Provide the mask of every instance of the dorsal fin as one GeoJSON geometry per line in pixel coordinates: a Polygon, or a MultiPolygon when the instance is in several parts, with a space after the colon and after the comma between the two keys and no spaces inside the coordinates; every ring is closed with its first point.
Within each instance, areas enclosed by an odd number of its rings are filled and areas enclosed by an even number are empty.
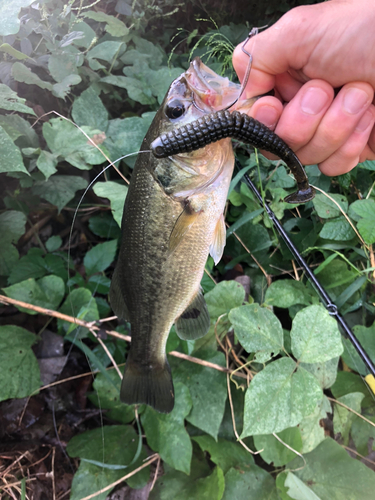
{"type": "Polygon", "coordinates": [[[201,290],[199,290],[195,297],[180,317],[176,320],[175,325],[176,331],[179,337],[184,340],[195,340],[202,337],[207,333],[210,326],[210,318],[206,303],[201,290]]]}

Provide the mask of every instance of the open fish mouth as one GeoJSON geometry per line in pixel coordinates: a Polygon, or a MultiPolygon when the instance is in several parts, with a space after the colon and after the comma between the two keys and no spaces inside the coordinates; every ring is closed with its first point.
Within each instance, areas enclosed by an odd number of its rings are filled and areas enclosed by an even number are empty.
{"type": "Polygon", "coordinates": [[[191,63],[185,74],[186,79],[194,97],[195,105],[205,113],[225,109],[233,103],[237,98],[240,91],[240,85],[232,82],[227,77],[223,77],[214,72],[203,63],[199,57],[196,57],[191,63]]]}

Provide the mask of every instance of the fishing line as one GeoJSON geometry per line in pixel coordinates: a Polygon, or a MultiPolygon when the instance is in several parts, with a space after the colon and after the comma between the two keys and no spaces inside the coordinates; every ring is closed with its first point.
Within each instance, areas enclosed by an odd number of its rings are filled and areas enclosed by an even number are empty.
{"type": "MultiPolygon", "coordinates": [[[[74,213],[69,233],[68,252],[67,266],[68,268],[68,280],[69,300],[72,314],[75,318],[76,316],[71,296],[71,285],[70,281],[71,277],[70,273],[71,251],[71,244],[73,229],[80,206],[87,192],[102,174],[116,163],[127,157],[138,155],[140,153],[151,152],[146,150],[128,154],[121,157],[110,163],[98,174],[94,178],[89,184],[82,195],[78,203],[74,213]]],[[[71,343],[65,359],[68,359],[72,350],[74,345],[79,347],[77,338],[81,328],[82,327],[78,326],[75,333],[74,338],[68,339],[71,343]]],[[[103,464],[105,459],[104,454],[104,433],[103,429],[104,425],[100,397],[97,392],[97,396],[100,414],[102,434],[103,464]]],[[[86,307],[89,308],[91,303],[94,299],[95,294],[100,283],[97,283],[86,307]]],[[[92,369],[92,363],[84,349],[83,352],[90,369],[92,369]]],[[[114,169],[118,172],[117,168],[114,169]]]]}

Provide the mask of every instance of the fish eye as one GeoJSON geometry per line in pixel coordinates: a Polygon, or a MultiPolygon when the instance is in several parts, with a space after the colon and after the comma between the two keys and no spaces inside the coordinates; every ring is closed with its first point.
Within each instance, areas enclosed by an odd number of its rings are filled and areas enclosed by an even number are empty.
{"type": "Polygon", "coordinates": [[[173,120],[178,118],[182,116],[185,112],[185,107],[183,103],[181,101],[177,100],[173,100],[169,103],[168,103],[165,109],[165,113],[167,117],[173,120]]]}

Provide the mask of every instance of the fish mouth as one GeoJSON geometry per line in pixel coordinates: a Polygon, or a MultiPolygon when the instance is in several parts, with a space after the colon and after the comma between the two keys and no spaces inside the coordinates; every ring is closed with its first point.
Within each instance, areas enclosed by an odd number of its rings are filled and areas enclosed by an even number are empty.
{"type": "Polygon", "coordinates": [[[198,56],[191,63],[185,74],[186,79],[194,97],[195,105],[203,111],[208,112],[218,111],[230,107],[231,103],[235,102],[240,92],[240,85],[233,83],[226,77],[222,77],[206,66],[198,56]]]}

